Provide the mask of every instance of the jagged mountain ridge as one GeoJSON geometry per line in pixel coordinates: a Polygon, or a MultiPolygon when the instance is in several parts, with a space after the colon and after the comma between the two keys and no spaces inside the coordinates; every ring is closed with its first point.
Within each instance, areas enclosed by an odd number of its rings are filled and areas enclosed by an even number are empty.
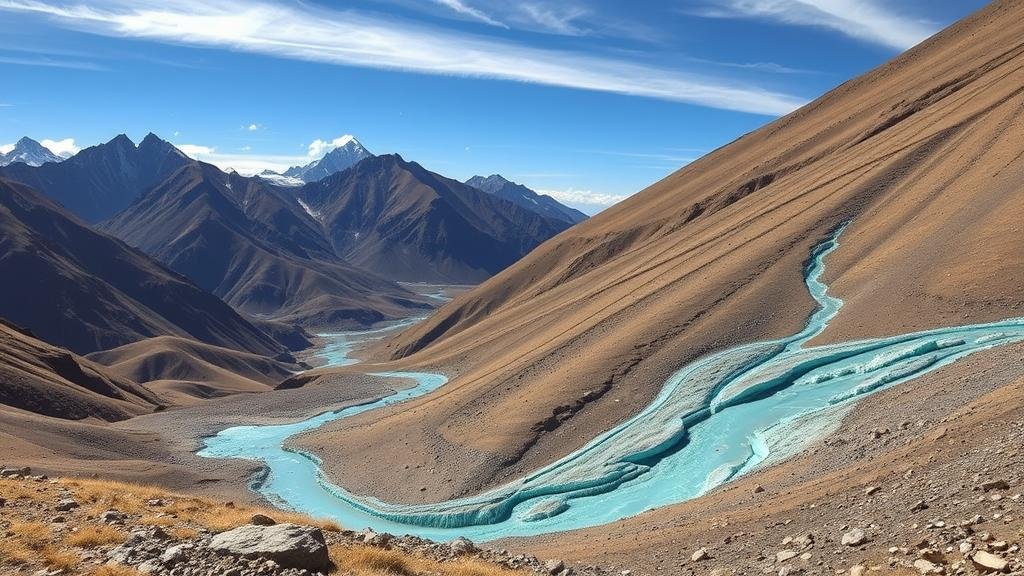
{"type": "Polygon", "coordinates": [[[61,163],[48,163],[38,167],[20,163],[11,164],[0,169],[0,177],[26,184],[56,201],[83,220],[94,223],[107,219],[128,206],[144,191],[164,180],[173,172],[192,160],[169,143],[150,133],[137,146],[124,133],[105,143],[86,148],[61,163]]]}
{"type": "Polygon", "coordinates": [[[589,216],[577,210],[562,204],[550,196],[540,194],[523,185],[508,180],[500,175],[495,174],[487,177],[474,176],[466,181],[465,184],[501,198],[508,200],[522,207],[547,217],[558,220],[562,220],[572,225],[586,220],[589,216]]]}

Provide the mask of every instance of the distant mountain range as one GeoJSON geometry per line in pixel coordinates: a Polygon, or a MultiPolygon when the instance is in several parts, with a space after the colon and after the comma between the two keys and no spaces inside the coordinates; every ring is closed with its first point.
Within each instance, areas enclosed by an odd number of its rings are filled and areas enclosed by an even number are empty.
{"type": "Polygon", "coordinates": [[[514,203],[526,209],[556,220],[560,220],[572,225],[586,220],[589,216],[577,210],[566,206],[549,196],[539,194],[523,185],[512,182],[499,175],[492,175],[488,177],[475,176],[466,181],[465,184],[514,203]]]}
{"type": "Polygon", "coordinates": [[[427,305],[401,286],[350,264],[337,256],[323,233],[321,225],[304,210],[293,189],[276,188],[260,179],[225,173],[211,165],[192,161],[135,201],[132,205],[102,225],[102,229],[149,253],[243,312],[311,326],[353,326],[406,316],[427,305]]]}
{"type": "Polygon", "coordinates": [[[193,161],[174,146],[152,134],[147,135],[137,146],[123,133],[106,143],[87,148],[63,162],[43,164],[37,167],[22,163],[14,163],[0,168],[0,176],[26,184],[56,201],[87,222],[95,223],[108,218],[125,208],[143,192],[166,179],[176,170],[193,161]]]}
{"type": "Polygon", "coordinates": [[[477,283],[500,271],[549,238],[569,227],[565,222],[548,218],[510,202],[427,170],[415,162],[408,162],[396,154],[367,158],[349,169],[297,189],[294,193],[310,216],[320,223],[335,252],[349,262],[395,280],[424,282],[477,283]]]}
{"type": "MultiPolygon", "coordinates": [[[[124,135],[85,149],[65,161],[38,166],[16,163],[0,168],[0,177],[28,185],[104,231],[144,251],[248,316],[258,329],[293,347],[307,342],[292,326],[351,327],[407,316],[430,305],[396,281],[474,284],[492,276],[585,216],[498,176],[470,180],[484,190],[440,176],[396,155],[374,156],[354,138],[348,137],[318,161],[285,172],[246,177],[191,159],[169,143],[150,133],[137,145],[124,135]]],[[[124,330],[122,339],[98,326],[91,337],[83,334],[50,340],[78,351],[89,351],[159,334],[181,335],[179,331],[152,328],[124,330]]],[[[34,140],[22,139],[17,152],[32,152],[34,140]]],[[[101,272],[91,274],[106,281],[101,272]]]]}
{"type": "Polygon", "coordinates": [[[49,162],[54,163],[58,163],[66,159],[56,154],[38,142],[28,137],[22,137],[15,145],[13,149],[6,153],[0,153],[0,166],[5,166],[15,163],[22,163],[30,166],[37,167],[49,162]]]}

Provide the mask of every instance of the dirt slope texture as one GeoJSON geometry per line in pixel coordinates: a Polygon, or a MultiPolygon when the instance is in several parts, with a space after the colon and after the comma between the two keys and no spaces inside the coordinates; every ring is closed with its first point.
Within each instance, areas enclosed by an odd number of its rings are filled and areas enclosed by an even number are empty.
{"type": "Polygon", "coordinates": [[[108,373],[101,366],[67,351],[47,344],[35,338],[28,332],[0,319],[0,405],[11,407],[52,417],[76,420],[90,418],[114,421],[153,411],[162,402],[151,391],[129,380],[108,373]]]}
{"type": "Polygon", "coordinates": [[[844,84],[810,104],[710,154],[616,206],[550,240],[511,267],[398,337],[388,350],[397,365],[448,369],[457,376],[443,389],[408,405],[334,424],[307,442],[323,452],[329,473],[352,491],[405,501],[434,500],[471,492],[536,468],[570,452],[648,403],[673,370],[722,347],[795,333],[814,309],[801,278],[811,248],[843,222],[852,222],[826,263],[826,281],[846,305],[818,342],[831,342],[1024,315],[1024,18],[1024,1],[998,1],[872,72],[844,84]],[[437,482],[437,471],[451,471],[447,482],[437,482]],[[411,464],[396,474],[393,461],[411,464]]]}

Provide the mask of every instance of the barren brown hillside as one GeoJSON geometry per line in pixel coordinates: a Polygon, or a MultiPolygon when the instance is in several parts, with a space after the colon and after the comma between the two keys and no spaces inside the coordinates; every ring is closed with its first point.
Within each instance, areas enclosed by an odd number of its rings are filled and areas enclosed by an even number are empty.
{"type": "Polygon", "coordinates": [[[449,305],[390,344],[389,354],[398,366],[430,366],[455,376],[445,389],[409,404],[338,423],[304,442],[325,456],[328,472],[352,491],[408,501],[446,499],[524,473],[571,451],[648,403],[671,372],[714,349],[795,332],[814,306],[802,283],[802,268],[812,246],[845,220],[852,222],[826,265],[827,282],[847,304],[820,340],[835,341],[1024,315],[1024,0],[998,1],[871,73],[843,85],[809,105],[710,154],[624,202],[550,240],[515,265],[449,305]],[[395,460],[411,464],[404,470],[393,470],[395,460]]]}

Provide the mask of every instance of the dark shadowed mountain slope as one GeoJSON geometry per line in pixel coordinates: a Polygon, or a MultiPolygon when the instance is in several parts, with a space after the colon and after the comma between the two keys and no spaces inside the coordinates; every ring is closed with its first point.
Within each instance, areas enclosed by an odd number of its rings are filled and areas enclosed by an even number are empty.
{"type": "Polygon", "coordinates": [[[0,296],[0,315],[31,330],[40,339],[82,353],[113,347],[155,335],[175,335],[265,355],[277,355],[283,348],[213,295],[111,236],[95,231],[50,200],[26,186],[0,179],[0,296]]]}
{"type": "Polygon", "coordinates": [[[52,417],[71,419],[97,418],[113,422],[153,411],[161,402],[152,392],[130,380],[111,375],[102,367],[86,359],[38,340],[30,333],[0,319],[0,404],[52,417]]]}
{"type": "Polygon", "coordinates": [[[428,307],[419,297],[394,283],[348,264],[337,257],[322,232],[321,225],[297,200],[292,189],[275,187],[260,179],[225,173],[207,164],[192,161],[102,226],[107,231],[150,254],[245,313],[313,326],[363,325],[408,315],[415,309],[428,307]]]}
{"type": "Polygon", "coordinates": [[[564,221],[571,225],[581,222],[589,217],[585,214],[562,204],[550,196],[539,194],[527,187],[510,181],[499,175],[492,175],[488,177],[475,176],[466,181],[465,184],[514,203],[521,207],[552,219],[564,221]]]}
{"type": "Polygon", "coordinates": [[[0,176],[27,184],[60,204],[85,221],[94,223],[108,218],[126,207],[145,190],[167,178],[171,173],[191,160],[171,144],[152,134],[147,135],[138,146],[122,134],[106,143],[84,149],[72,157],[60,163],[49,163],[36,167],[16,162],[0,169],[0,176]]]}
{"type": "Polygon", "coordinates": [[[23,137],[17,142],[12,150],[4,154],[0,152],[0,166],[4,166],[18,162],[31,166],[37,167],[49,162],[59,163],[65,159],[55,154],[38,142],[28,137],[23,137]]]}
{"type": "Polygon", "coordinates": [[[295,192],[315,218],[321,223],[337,254],[355,265],[399,281],[476,283],[502,270],[543,242],[569,226],[566,222],[550,219],[456,181],[442,177],[396,155],[385,155],[366,159],[350,169],[305,186],[295,192]]]}

